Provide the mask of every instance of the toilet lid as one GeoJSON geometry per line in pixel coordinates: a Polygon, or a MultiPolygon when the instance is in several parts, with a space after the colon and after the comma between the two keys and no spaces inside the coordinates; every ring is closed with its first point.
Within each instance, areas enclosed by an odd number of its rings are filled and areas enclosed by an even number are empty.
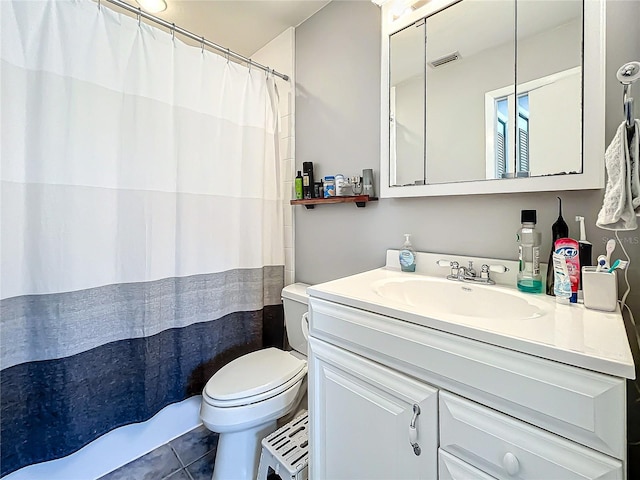
{"type": "Polygon", "coordinates": [[[216,400],[231,400],[259,395],[284,384],[302,371],[306,366],[306,362],[293,356],[289,353],[275,348],[268,348],[250,353],[234,360],[220,369],[206,384],[204,392],[209,398],[216,400]]]}

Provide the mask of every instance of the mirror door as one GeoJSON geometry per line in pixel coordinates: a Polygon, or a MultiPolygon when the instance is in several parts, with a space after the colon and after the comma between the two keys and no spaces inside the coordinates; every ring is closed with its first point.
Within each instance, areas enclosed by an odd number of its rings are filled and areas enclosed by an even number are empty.
{"type": "Polygon", "coordinates": [[[381,196],[390,197],[602,188],[604,184],[603,154],[604,56],[604,0],[557,0],[550,2],[535,0],[442,0],[422,1],[390,0],[382,6],[383,38],[382,79],[381,196]]]}
{"type": "Polygon", "coordinates": [[[426,103],[425,92],[425,22],[422,20],[407,27],[391,36],[389,46],[390,67],[389,72],[389,160],[390,164],[389,185],[396,186],[425,184],[425,107],[426,103]]]}

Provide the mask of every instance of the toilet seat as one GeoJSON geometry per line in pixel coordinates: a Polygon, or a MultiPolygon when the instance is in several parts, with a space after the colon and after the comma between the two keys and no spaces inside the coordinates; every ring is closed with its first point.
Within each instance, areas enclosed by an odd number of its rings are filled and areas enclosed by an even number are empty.
{"type": "Polygon", "coordinates": [[[280,394],[302,380],[307,372],[307,365],[305,360],[299,359],[287,352],[274,348],[267,348],[243,356],[229,363],[219,370],[207,383],[203,391],[203,400],[210,405],[218,407],[234,407],[256,403],[280,394]]]}

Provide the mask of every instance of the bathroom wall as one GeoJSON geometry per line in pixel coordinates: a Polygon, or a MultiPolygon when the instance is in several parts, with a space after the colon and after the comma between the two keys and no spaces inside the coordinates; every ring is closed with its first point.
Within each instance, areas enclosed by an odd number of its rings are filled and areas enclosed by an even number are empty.
{"type": "Polygon", "coordinates": [[[251,56],[255,61],[290,77],[289,82],[275,76],[280,101],[279,110],[281,122],[280,129],[281,186],[283,194],[284,235],[285,255],[285,286],[294,282],[294,237],[293,208],[288,201],[294,190],[293,185],[295,161],[295,140],[294,131],[295,109],[295,97],[294,93],[295,77],[294,61],[295,57],[295,28],[289,28],[251,56]]]}
{"type": "MultiPolygon", "coordinates": [[[[543,250],[545,259],[551,246],[551,226],[557,216],[557,194],[563,198],[564,215],[573,237],[580,235],[574,219],[576,215],[585,215],[588,239],[594,244],[594,255],[603,254],[605,243],[614,233],[596,228],[595,221],[602,203],[603,190],[586,191],[482,195],[400,199],[383,199],[358,209],[352,204],[321,205],[310,211],[298,206],[295,211],[295,246],[296,280],[314,284],[382,266],[385,260],[385,249],[400,247],[403,233],[410,232],[417,250],[510,259],[517,257],[515,233],[519,226],[521,209],[537,209],[539,227],[544,231],[543,250]]],[[[368,167],[379,173],[380,115],[380,17],[379,8],[367,0],[357,2],[335,0],[296,29],[296,162],[313,161],[319,175],[339,173],[354,175],[368,167]]],[[[640,59],[640,1],[609,0],[607,4],[606,143],[610,142],[622,120],[622,88],[616,77],[617,70],[625,62],[640,59]]],[[[627,303],[640,321],[640,230],[620,233],[620,238],[633,261],[628,272],[632,290],[627,303]]],[[[628,429],[630,442],[640,440],[640,409],[634,406],[637,392],[629,381],[628,429]]],[[[630,447],[629,479],[640,474],[640,447],[630,447]]],[[[619,246],[613,258],[625,258],[619,246]]],[[[635,117],[640,117],[640,102],[636,101],[635,117]]],[[[636,344],[631,340],[636,359],[640,359],[636,344]]],[[[634,88],[636,98],[640,98],[640,84],[634,88]]],[[[626,288],[620,280],[621,292],[626,288]]]]}
{"type": "MultiPolygon", "coordinates": [[[[603,190],[482,195],[399,199],[385,199],[367,204],[366,208],[357,208],[352,204],[322,205],[310,211],[298,206],[295,211],[295,244],[296,280],[314,284],[382,266],[386,249],[399,247],[403,240],[402,233],[412,233],[417,250],[510,259],[517,257],[515,233],[520,223],[520,209],[530,208],[538,210],[538,224],[544,233],[543,250],[547,257],[551,243],[551,226],[557,216],[557,194],[563,198],[564,216],[574,237],[580,235],[574,216],[581,215],[586,217],[587,237],[594,245],[594,254],[603,253],[606,241],[614,233],[596,228],[595,220],[602,203],[603,190]]],[[[339,173],[355,175],[367,167],[379,173],[380,71],[380,9],[369,1],[334,1],[296,29],[296,164],[312,160],[319,175],[339,173]]],[[[608,144],[622,119],[622,88],[614,75],[621,64],[630,60],[640,60],[640,2],[609,1],[607,16],[607,85],[606,140],[608,144]]],[[[632,259],[629,275],[633,289],[628,301],[636,315],[640,318],[640,230],[619,234],[632,259]]],[[[613,257],[625,258],[619,247],[613,257]]],[[[640,116],[640,102],[636,103],[636,117],[640,116]]]]}

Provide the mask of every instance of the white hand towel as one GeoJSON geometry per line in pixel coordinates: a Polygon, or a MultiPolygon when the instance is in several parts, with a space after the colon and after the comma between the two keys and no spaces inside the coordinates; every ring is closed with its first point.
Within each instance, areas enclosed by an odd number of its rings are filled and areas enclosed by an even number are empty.
{"type": "Polygon", "coordinates": [[[640,216],[640,120],[636,119],[634,124],[633,135],[629,143],[630,165],[630,184],[632,200],[632,205],[637,216],[640,216]]]}
{"type": "Polygon", "coordinates": [[[639,149],[640,121],[635,120],[631,140],[627,135],[627,127],[625,121],[620,125],[611,143],[605,153],[605,164],[607,172],[607,180],[603,204],[597,218],[596,225],[601,228],[609,230],[633,230],[637,229],[636,208],[640,209],[639,149]]]}

